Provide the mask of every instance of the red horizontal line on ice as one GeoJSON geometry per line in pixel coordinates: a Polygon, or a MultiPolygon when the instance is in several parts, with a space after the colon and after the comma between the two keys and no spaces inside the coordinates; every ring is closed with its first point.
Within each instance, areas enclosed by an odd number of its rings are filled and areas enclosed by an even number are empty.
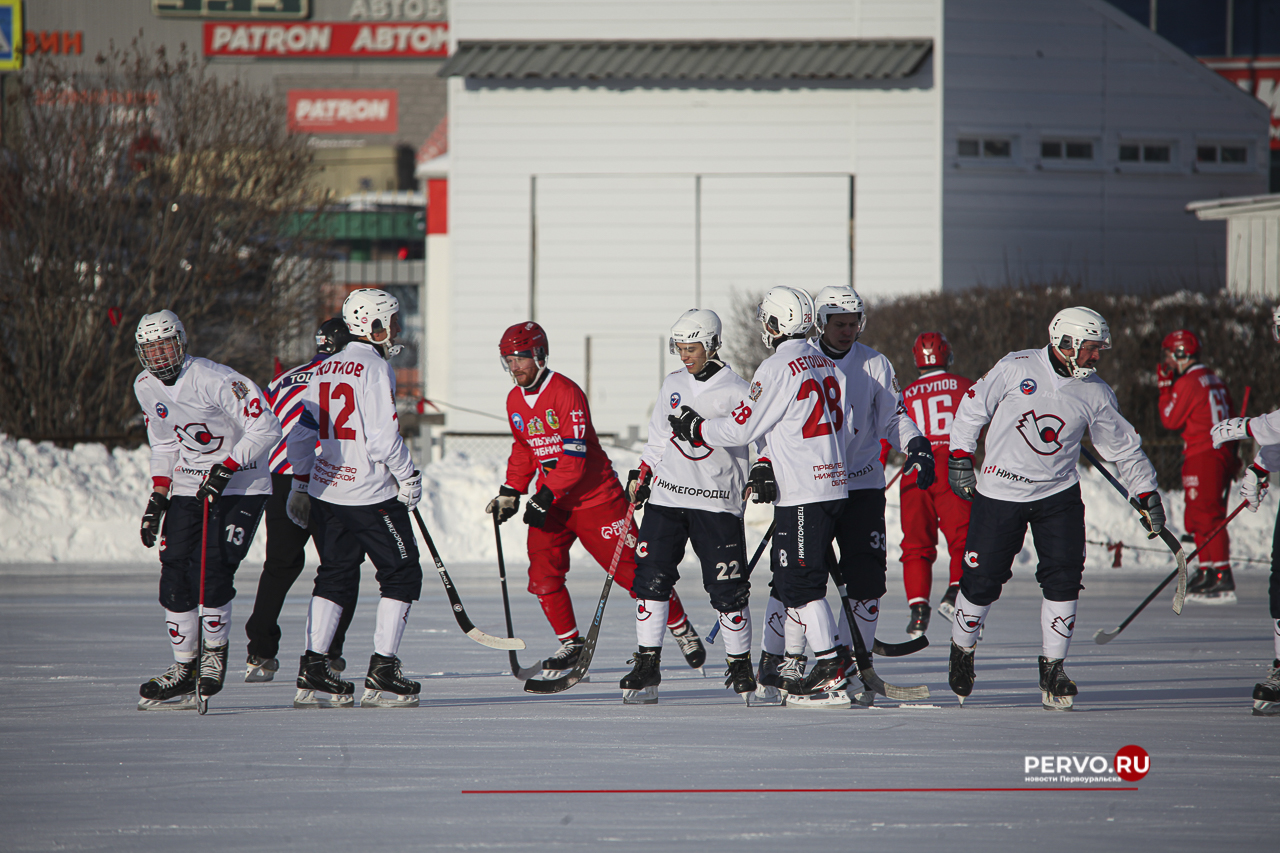
{"type": "Polygon", "coordinates": [[[484,794],[497,795],[520,794],[668,794],[725,793],[940,793],[1002,792],[1109,791],[1138,791],[1139,787],[1103,786],[1067,786],[1063,787],[966,787],[944,788],[917,787],[899,788],[770,788],[642,789],[523,789],[501,790],[462,790],[460,794],[484,794]]]}

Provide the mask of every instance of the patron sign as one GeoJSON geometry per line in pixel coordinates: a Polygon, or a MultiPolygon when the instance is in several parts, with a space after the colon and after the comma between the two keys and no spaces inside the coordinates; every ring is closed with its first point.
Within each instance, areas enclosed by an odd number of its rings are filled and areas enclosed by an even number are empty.
{"type": "Polygon", "coordinates": [[[391,24],[319,23],[293,24],[223,23],[207,22],[203,25],[204,55],[213,57],[330,58],[445,58],[448,51],[448,24],[443,22],[391,24]]]}
{"type": "Polygon", "coordinates": [[[398,130],[398,96],[396,90],[309,89],[305,90],[288,90],[288,126],[291,132],[318,134],[395,134],[398,130]]]}

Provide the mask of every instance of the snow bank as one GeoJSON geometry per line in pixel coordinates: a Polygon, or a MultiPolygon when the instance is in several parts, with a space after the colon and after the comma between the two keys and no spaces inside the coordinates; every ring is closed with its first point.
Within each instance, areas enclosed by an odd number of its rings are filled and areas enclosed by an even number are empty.
{"type": "MultiPolygon", "coordinates": [[[[102,445],[84,444],[69,450],[0,435],[0,564],[86,563],[131,566],[156,562],[156,551],[144,549],[139,540],[138,525],[150,491],[147,449],[107,451],[102,445]]],[[[496,552],[490,517],[482,511],[504,476],[505,464],[497,459],[453,453],[423,469],[424,497],[420,508],[445,563],[495,561],[496,552]]],[[[1102,542],[1119,542],[1151,548],[1140,529],[1134,512],[1096,471],[1082,471],[1082,487],[1086,508],[1087,539],[1102,542]]],[[[1231,525],[1233,557],[1269,560],[1274,511],[1270,504],[1257,514],[1244,512],[1231,525]]],[[[897,485],[887,494],[890,572],[899,569],[900,534],[897,485]]],[[[524,527],[518,523],[504,525],[504,550],[512,571],[523,569],[524,527]]],[[[1122,569],[1166,570],[1172,565],[1167,553],[1124,551],[1122,569]]],[[[752,552],[769,524],[770,507],[748,505],[748,544],[752,552]]],[[[620,476],[638,464],[638,453],[626,449],[607,448],[620,476]]],[[[1111,571],[1112,555],[1101,545],[1088,546],[1089,569],[1111,571]]],[[[1181,491],[1164,495],[1173,528],[1180,533],[1183,503],[1181,491]]],[[[246,563],[262,562],[265,536],[259,532],[246,563]]],[[[1028,546],[1018,558],[1017,567],[1034,569],[1035,555],[1028,536],[1028,546]]],[[[578,545],[573,552],[574,561],[589,559],[578,545]]],[[[1264,569],[1263,564],[1243,564],[1242,568],[1264,569]]],[[[935,565],[940,579],[944,557],[935,565]]]]}

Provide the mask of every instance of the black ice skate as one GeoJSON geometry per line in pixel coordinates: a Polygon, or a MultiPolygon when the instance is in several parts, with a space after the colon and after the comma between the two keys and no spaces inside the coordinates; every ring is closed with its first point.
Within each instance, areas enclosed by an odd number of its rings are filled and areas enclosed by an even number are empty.
{"type": "Polygon", "coordinates": [[[684,656],[689,666],[694,669],[701,669],[706,661],[706,652],[698,633],[686,618],[684,626],[678,630],[673,628],[669,629],[679,645],[684,656]]]}
{"type": "Polygon", "coordinates": [[[295,708],[354,707],[354,684],[340,679],[332,670],[325,654],[308,651],[300,659],[299,675],[296,682],[297,690],[293,703],[295,708]]]}
{"type": "Polygon", "coordinates": [[[1045,709],[1054,710],[1072,710],[1074,698],[1078,692],[1077,686],[1067,677],[1063,668],[1063,659],[1051,659],[1040,655],[1039,660],[1040,677],[1039,682],[1042,693],[1042,704],[1045,709]]]}
{"type": "Polygon", "coordinates": [[[790,695],[801,695],[804,691],[804,680],[807,656],[800,654],[787,653],[779,672],[782,693],[790,695]]]}
{"type": "Polygon", "coordinates": [[[205,641],[200,659],[200,666],[197,698],[214,696],[221,691],[224,682],[228,656],[228,642],[215,646],[205,641]]]}
{"type": "Polygon", "coordinates": [[[803,682],[802,694],[798,695],[789,692],[786,706],[791,707],[811,709],[846,709],[851,707],[851,700],[846,690],[847,680],[844,667],[837,656],[817,660],[813,668],[803,682]]]}
{"type": "Polygon", "coordinates": [[[561,646],[554,654],[543,661],[542,666],[543,670],[552,674],[548,677],[557,678],[565,671],[572,669],[578,661],[582,650],[585,644],[585,640],[579,636],[563,641],[561,646]]]}
{"type": "Polygon", "coordinates": [[[139,710],[194,710],[196,706],[194,693],[196,685],[196,660],[184,662],[175,662],[164,674],[157,676],[142,684],[139,689],[140,700],[137,706],[139,710]]]}
{"type": "Polygon", "coordinates": [[[1252,694],[1254,701],[1252,714],[1256,716],[1275,716],[1280,715],[1280,659],[1275,659],[1265,680],[1256,685],[1252,694]]]}
{"type": "Polygon", "coordinates": [[[910,606],[910,617],[906,631],[913,640],[925,634],[930,621],[931,611],[929,605],[924,601],[910,606]]]}
{"type": "Polygon", "coordinates": [[[623,692],[623,703],[649,705],[658,703],[658,686],[661,681],[660,660],[661,648],[640,646],[635,654],[628,662],[634,664],[633,670],[620,680],[619,685],[623,692]]]}
{"type": "Polygon", "coordinates": [[[954,619],[955,608],[955,604],[958,592],[958,583],[948,587],[937,607],[938,612],[943,616],[949,620],[954,619]]]}
{"type": "Polygon", "coordinates": [[[965,649],[959,646],[952,639],[950,648],[949,671],[949,686],[957,696],[961,706],[967,697],[971,694],[976,677],[974,667],[974,653],[976,646],[965,649]]]}
{"type": "Polygon", "coordinates": [[[275,673],[279,668],[278,658],[263,658],[248,654],[246,665],[245,683],[260,683],[273,681],[275,673]]]}
{"type": "Polygon", "coordinates": [[[749,706],[757,688],[757,683],[753,675],[749,653],[738,655],[728,655],[726,659],[725,686],[734,690],[737,695],[744,696],[744,700],[749,706]]]}
{"type": "Polygon", "coordinates": [[[1185,601],[1205,604],[1224,605],[1237,603],[1237,597],[1230,567],[1210,573],[1210,582],[1193,595],[1189,590],[1185,601]]]}
{"type": "Polygon", "coordinates": [[[762,651],[756,677],[758,685],[754,695],[748,699],[748,705],[752,706],[763,705],[782,705],[783,699],[780,690],[782,683],[780,675],[780,670],[783,660],[782,656],[762,651]]]}
{"type": "Polygon", "coordinates": [[[371,657],[367,674],[364,683],[365,689],[360,701],[360,707],[401,708],[418,707],[421,683],[403,678],[401,670],[401,661],[395,656],[385,656],[375,653],[371,657]]]}
{"type": "Polygon", "coordinates": [[[1216,579],[1216,572],[1202,566],[1196,569],[1194,576],[1189,579],[1187,587],[1187,595],[1199,594],[1216,579]]]}

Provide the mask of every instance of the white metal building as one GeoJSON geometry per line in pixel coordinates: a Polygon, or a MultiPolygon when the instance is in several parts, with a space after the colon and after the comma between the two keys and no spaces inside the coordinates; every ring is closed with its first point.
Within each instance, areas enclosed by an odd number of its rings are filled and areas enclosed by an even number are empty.
{"type": "MultiPolygon", "coordinates": [[[[696,305],[728,314],[732,295],[786,282],[810,289],[850,281],[871,298],[1059,276],[1110,289],[1220,282],[1222,236],[1183,210],[1194,199],[1264,193],[1268,116],[1265,106],[1101,0],[791,0],[659,0],[645,4],[615,0],[456,0],[451,5],[453,49],[443,73],[449,77],[449,238],[427,266],[447,272],[428,278],[428,397],[499,414],[509,382],[497,361],[497,337],[507,325],[532,317],[548,328],[554,365],[582,383],[590,360],[591,402],[599,430],[622,433],[644,427],[660,375],[679,364],[665,352],[666,331],[679,312],[696,305]]],[[[450,429],[493,429],[495,422],[451,411],[450,429]]]]}
{"type": "Polygon", "coordinates": [[[1210,222],[1225,221],[1227,225],[1226,242],[1226,285],[1228,290],[1239,295],[1274,300],[1280,297],[1280,193],[1261,196],[1219,199],[1191,203],[1186,208],[1200,220],[1210,222]]]}

